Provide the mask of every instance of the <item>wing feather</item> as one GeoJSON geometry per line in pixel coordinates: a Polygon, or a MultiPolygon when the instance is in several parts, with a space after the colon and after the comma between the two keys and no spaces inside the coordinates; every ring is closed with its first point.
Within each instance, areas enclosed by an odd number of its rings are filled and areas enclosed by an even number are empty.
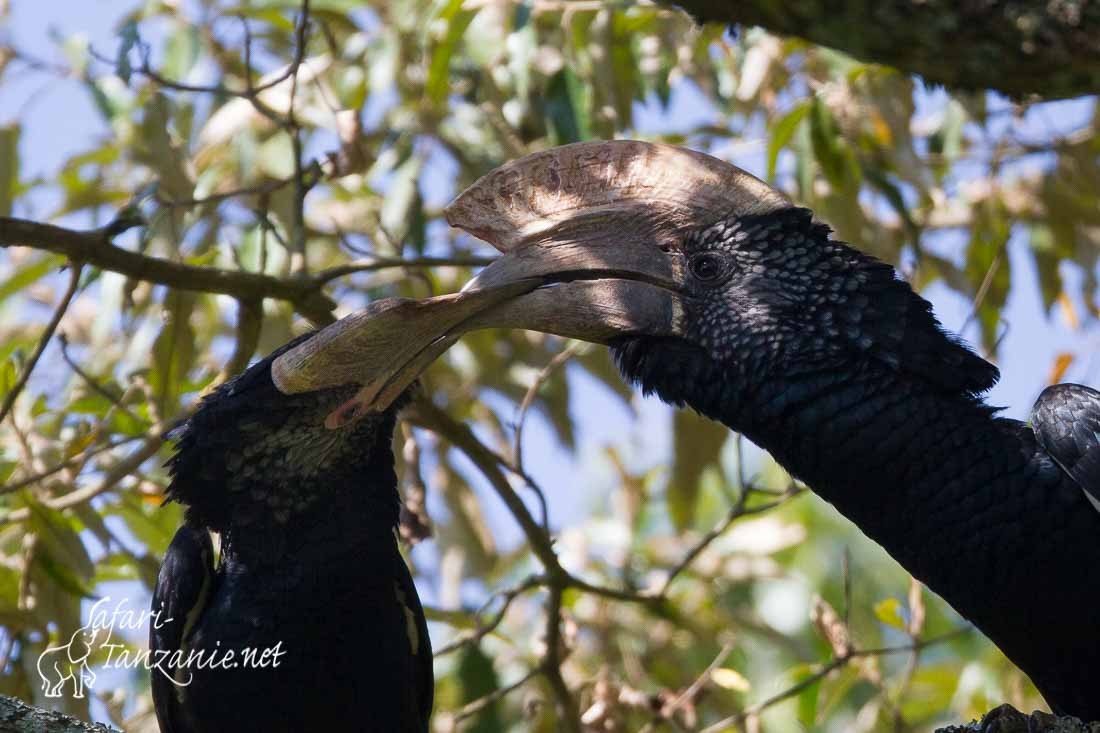
{"type": "Polygon", "coordinates": [[[150,625],[150,648],[155,666],[151,671],[154,706],[162,733],[185,733],[191,728],[186,722],[180,698],[186,688],[177,685],[171,678],[175,671],[167,659],[177,651],[186,652],[186,643],[189,633],[199,618],[212,591],[215,579],[212,541],[209,533],[204,529],[185,523],[177,532],[167,550],[158,577],[153,596],[152,611],[157,614],[150,625]]]}
{"type": "Polygon", "coordinates": [[[1100,391],[1078,384],[1058,384],[1045,389],[1033,407],[1032,424],[1038,443],[1056,463],[1079,485],[1095,508],[1100,512],[1100,391]]]}

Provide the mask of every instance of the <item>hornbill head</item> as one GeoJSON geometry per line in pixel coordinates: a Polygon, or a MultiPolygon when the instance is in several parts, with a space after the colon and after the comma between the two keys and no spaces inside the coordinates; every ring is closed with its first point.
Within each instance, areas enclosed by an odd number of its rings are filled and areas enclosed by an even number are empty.
{"type": "MultiPolygon", "coordinates": [[[[186,505],[190,522],[220,532],[234,528],[283,526],[311,510],[322,511],[335,500],[377,501],[395,523],[398,509],[396,490],[384,496],[337,496],[341,492],[362,492],[363,476],[393,477],[392,437],[396,413],[405,402],[405,395],[364,419],[335,430],[325,427],[326,417],[360,388],[355,383],[335,384],[293,394],[282,393],[272,380],[272,365],[280,355],[309,343],[318,333],[300,336],[205,396],[193,415],[175,431],[176,451],[168,464],[173,479],[167,490],[168,498],[186,505]]],[[[378,480],[377,486],[387,486],[386,480],[378,480]]]]}
{"type": "Polygon", "coordinates": [[[423,301],[384,301],[327,329],[322,336],[281,357],[273,366],[276,384],[289,393],[352,380],[366,386],[328,418],[333,426],[389,404],[420,371],[464,332],[485,327],[525,328],[611,345],[625,375],[666,400],[713,414],[729,389],[749,390],[760,380],[855,363],[875,363],[947,390],[971,394],[987,389],[996,380],[996,369],[942,332],[927,303],[895,276],[892,268],[829,237],[829,229],[772,187],[733,165],[691,150],[633,140],[574,144],[527,156],[488,173],[447,207],[447,221],[493,244],[505,254],[454,295],[423,301]]]}

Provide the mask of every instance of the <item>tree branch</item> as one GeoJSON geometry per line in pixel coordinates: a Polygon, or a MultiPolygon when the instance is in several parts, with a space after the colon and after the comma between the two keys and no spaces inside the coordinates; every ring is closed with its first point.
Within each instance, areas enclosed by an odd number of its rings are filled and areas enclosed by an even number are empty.
{"type": "Polygon", "coordinates": [[[267,296],[292,302],[301,313],[312,320],[331,320],[330,312],[336,305],[320,291],[320,285],[315,281],[286,279],[260,274],[194,266],[139,254],[117,246],[110,240],[118,227],[81,231],[16,218],[0,217],[0,247],[27,246],[66,255],[72,259],[134,278],[186,290],[227,294],[243,301],[257,301],[267,296]]]}
{"type": "Polygon", "coordinates": [[[794,36],[843,51],[863,60],[886,64],[924,77],[927,81],[967,90],[994,89],[1014,98],[1035,94],[1049,100],[1094,93],[1100,85],[1100,4],[1017,0],[955,3],[921,0],[890,0],[868,3],[839,3],[822,0],[678,0],[678,4],[698,20],[760,26],[777,34],[794,36]]]}
{"type": "Polygon", "coordinates": [[[115,729],[100,723],[88,723],[61,713],[33,707],[17,699],[0,694],[0,730],[16,733],[118,733],[115,729]]]}
{"type": "Polygon", "coordinates": [[[78,288],[82,268],[80,264],[70,263],[70,281],[67,289],[48,324],[43,332],[33,353],[25,365],[16,383],[4,398],[3,403],[0,407],[0,422],[2,422],[14,405],[16,400],[28,381],[41,356],[65,314],[78,288]]]}
{"type": "MultiPolygon", "coordinates": [[[[62,510],[88,501],[113,488],[123,479],[132,474],[147,460],[156,454],[165,441],[166,435],[161,429],[154,429],[151,434],[138,449],[106,470],[100,482],[57,497],[45,500],[43,504],[51,509],[62,510]]],[[[30,517],[30,511],[27,507],[9,512],[0,518],[0,526],[24,521],[30,517]]]]}
{"type": "Polygon", "coordinates": [[[297,311],[317,325],[326,325],[333,320],[334,301],[323,292],[323,287],[333,280],[349,274],[393,268],[452,266],[480,266],[490,263],[493,258],[473,257],[380,258],[354,262],[329,268],[309,277],[283,277],[217,268],[192,266],[130,251],[113,244],[112,237],[128,226],[115,224],[99,229],[82,231],[16,218],[0,217],[0,247],[24,246],[65,255],[74,260],[140,280],[185,290],[229,295],[244,303],[257,303],[266,297],[290,302],[297,311]]]}

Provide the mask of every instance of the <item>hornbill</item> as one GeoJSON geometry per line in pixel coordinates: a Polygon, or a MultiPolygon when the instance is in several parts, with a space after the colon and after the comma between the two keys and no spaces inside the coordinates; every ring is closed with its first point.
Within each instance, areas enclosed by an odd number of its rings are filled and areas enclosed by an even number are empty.
{"type": "Polygon", "coordinates": [[[670,404],[689,407],[746,435],[840,511],[991,639],[1036,685],[1056,712],[1100,720],[1100,440],[1100,392],[1066,383],[1043,391],[1029,424],[1002,418],[980,398],[998,379],[998,370],[943,330],[927,303],[886,264],[830,237],[830,229],[775,189],[732,165],[688,149],[631,141],[574,144],[522,158],[485,175],[448,207],[448,220],[506,253],[448,301],[393,304],[373,322],[402,332],[403,346],[387,354],[389,364],[355,361],[368,345],[362,321],[337,322],[325,347],[276,362],[277,381],[291,392],[352,380],[364,386],[332,419],[384,409],[426,365],[465,331],[490,326],[528,328],[609,345],[624,376],[670,404]],[[487,294],[513,288],[504,299],[489,305],[487,294]]]}
{"type": "Polygon", "coordinates": [[[400,503],[391,444],[396,414],[405,397],[353,424],[337,428],[325,427],[325,415],[357,390],[353,384],[288,396],[275,389],[270,364],[279,354],[309,340],[309,335],[295,340],[210,393],[179,431],[176,451],[170,462],[169,499],[186,505],[185,521],[167,550],[153,596],[150,638],[153,696],[159,725],[164,733],[241,731],[370,731],[380,733],[421,733],[427,730],[433,695],[432,656],[424,612],[395,538],[400,503]],[[211,532],[220,534],[220,556],[215,566],[211,532]]]}

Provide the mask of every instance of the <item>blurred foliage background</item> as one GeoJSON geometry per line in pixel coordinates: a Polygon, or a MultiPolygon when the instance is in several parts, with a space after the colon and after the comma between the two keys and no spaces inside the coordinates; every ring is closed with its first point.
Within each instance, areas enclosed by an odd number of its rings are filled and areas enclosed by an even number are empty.
{"type": "MultiPolygon", "coordinates": [[[[31,10],[18,0],[14,11],[58,26],[50,44],[25,46],[17,33],[0,34],[0,85],[34,91],[0,107],[0,215],[110,231],[121,248],[181,267],[141,279],[33,247],[8,247],[0,255],[0,692],[45,705],[35,667],[39,652],[81,627],[93,599],[108,596],[145,608],[163,551],[181,519],[178,506],[162,506],[169,429],[215,384],[327,316],[329,296],[341,316],[381,296],[417,297],[457,290],[492,251],[442,222],[442,205],[495,165],[538,149],[589,138],[635,137],[687,145],[733,161],[780,186],[857,246],[891,262],[991,359],[1051,328],[1070,334],[1055,353],[1040,352],[1008,396],[1023,403],[1049,381],[1096,379],[1100,174],[1096,98],[1049,103],[946,91],[891,69],[751,28],[698,27],[679,9],[596,0],[401,0],[385,3],[313,0],[307,11],[287,0],[133,0],[105,42],[64,27],[66,2],[31,10]],[[92,144],[41,139],[30,121],[36,99],[60,82],[93,100],[92,144]],[[212,269],[260,275],[248,291],[207,276],[212,269]],[[38,173],[30,158],[45,147],[64,150],[61,166],[38,173]],[[1009,309],[1010,293],[1024,290],[1040,297],[1009,309]],[[56,318],[61,320],[39,360],[34,354],[56,318]]],[[[994,648],[825,504],[796,486],[762,453],[723,428],[634,395],[621,382],[604,350],[531,333],[491,331],[471,335],[426,373],[425,393],[443,413],[472,428],[472,442],[407,424],[397,438],[411,557],[437,651],[437,730],[559,730],[560,680],[588,730],[920,730],[973,717],[1005,700],[1024,710],[1043,705],[1029,684],[994,648]],[[542,565],[493,489],[517,492],[540,521],[545,507],[561,566],[585,582],[548,592],[542,565]]],[[[48,701],[78,716],[108,718],[126,730],[154,730],[146,670],[103,669],[92,700],[48,701]]],[[[142,648],[143,630],[126,641],[142,648]]]]}

